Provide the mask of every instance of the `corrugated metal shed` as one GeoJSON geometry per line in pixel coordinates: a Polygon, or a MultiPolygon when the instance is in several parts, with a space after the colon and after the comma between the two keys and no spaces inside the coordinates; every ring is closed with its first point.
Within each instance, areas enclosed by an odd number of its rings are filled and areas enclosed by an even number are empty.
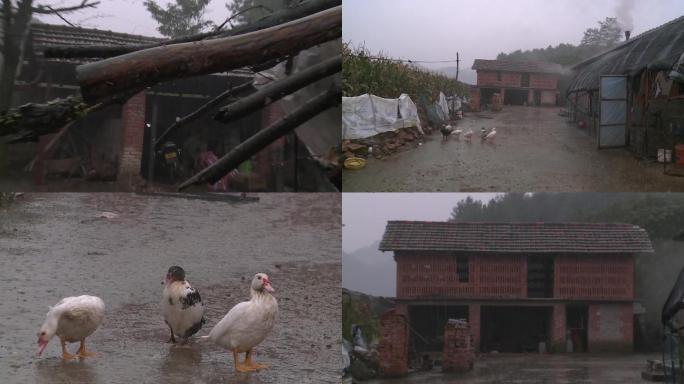
{"type": "Polygon", "coordinates": [[[645,32],[607,51],[586,60],[572,67],[576,73],[569,85],[567,93],[591,90],[597,90],[599,86],[599,75],[628,75],[633,76],[646,69],[657,70],[666,70],[673,66],[684,50],[684,15],[658,27],[645,32]]]}
{"type": "Polygon", "coordinates": [[[652,253],[653,249],[647,231],[633,224],[607,223],[463,223],[443,222],[401,221],[389,221],[379,247],[381,251],[398,250],[428,251],[510,252],[521,253],[586,253],[615,254],[652,253]]]}

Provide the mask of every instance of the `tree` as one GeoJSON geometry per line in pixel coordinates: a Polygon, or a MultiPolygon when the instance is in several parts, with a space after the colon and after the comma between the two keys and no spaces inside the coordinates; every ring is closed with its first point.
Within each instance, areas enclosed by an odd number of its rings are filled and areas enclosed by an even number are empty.
{"type": "Polygon", "coordinates": [[[581,45],[594,47],[609,48],[614,46],[621,40],[621,29],[617,21],[617,18],[606,17],[606,20],[598,22],[599,26],[598,28],[589,28],[584,32],[584,36],[581,42],[581,45]]]}
{"type": "Polygon", "coordinates": [[[213,22],[204,18],[205,10],[211,0],[176,0],[176,4],[168,4],[165,9],[159,6],[155,0],[145,0],[144,5],[159,25],[157,29],[162,35],[173,38],[197,34],[208,28],[214,26],[213,22]]]}
{"type": "Polygon", "coordinates": [[[234,0],[231,2],[226,4],[227,9],[230,11],[232,20],[238,24],[250,23],[270,13],[289,7],[292,1],[288,0],[234,0]]]}
{"type": "Polygon", "coordinates": [[[64,19],[63,14],[97,6],[99,1],[84,0],[78,4],[66,6],[54,6],[42,4],[34,5],[33,0],[19,0],[15,2],[11,0],[3,0],[2,5],[0,26],[2,30],[3,39],[0,45],[0,53],[2,57],[0,61],[2,65],[0,76],[0,113],[6,111],[11,107],[15,78],[19,70],[25,42],[28,34],[31,19],[34,14],[52,14],[64,19]]]}

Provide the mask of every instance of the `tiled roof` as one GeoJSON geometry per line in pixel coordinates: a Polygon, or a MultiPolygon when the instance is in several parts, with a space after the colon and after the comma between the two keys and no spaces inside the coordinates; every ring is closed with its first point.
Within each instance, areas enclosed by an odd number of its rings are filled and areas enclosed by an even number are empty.
{"type": "Polygon", "coordinates": [[[475,59],[472,69],[476,70],[491,71],[523,72],[528,73],[542,73],[561,74],[563,70],[561,65],[554,63],[535,61],[516,61],[494,60],[475,59]]]}
{"type": "Polygon", "coordinates": [[[651,242],[645,230],[632,224],[576,223],[483,223],[471,222],[465,223],[406,221],[389,221],[379,247],[381,251],[414,250],[489,252],[562,253],[653,253],[651,242]]]}
{"type": "Polygon", "coordinates": [[[111,45],[133,45],[155,43],[165,39],[144,36],[93,29],[79,28],[68,26],[37,23],[32,23],[31,26],[34,48],[39,51],[46,47],[65,46],[111,45]]]}

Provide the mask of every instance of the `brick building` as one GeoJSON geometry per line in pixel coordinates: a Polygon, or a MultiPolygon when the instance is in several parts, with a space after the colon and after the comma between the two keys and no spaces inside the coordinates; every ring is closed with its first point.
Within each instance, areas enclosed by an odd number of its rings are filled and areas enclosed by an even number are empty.
{"type": "Polygon", "coordinates": [[[558,87],[558,80],[562,71],[562,67],[556,63],[538,62],[529,62],[476,59],[472,67],[477,73],[477,97],[480,103],[474,108],[479,109],[481,105],[491,104],[492,95],[496,93],[501,95],[503,105],[546,105],[551,106],[556,105],[559,92],[558,87]]]}
{"type": "MultiPolygon", "coordinates": [[[[571,343],[573,351],[630,351],[633,343],[634,259],[636,254],[653,252],[650,240],[645,230],[630,224],[556,223],[470,223],[389,221],[379,247],[380,251],[393,251],[397,267],[396,306],[393,313],[406,315],[413,332],[409,332],[409,355],[418,356],[425,353],[441,353],[444,347],[444,332],[448,319],[467,319],[473,335],[473,345],[482,352],[532,352],[544,347],[547,351],[566,352],[571,343]]],[[[383,334],[395,331],[383,330],[383,334]]]]}

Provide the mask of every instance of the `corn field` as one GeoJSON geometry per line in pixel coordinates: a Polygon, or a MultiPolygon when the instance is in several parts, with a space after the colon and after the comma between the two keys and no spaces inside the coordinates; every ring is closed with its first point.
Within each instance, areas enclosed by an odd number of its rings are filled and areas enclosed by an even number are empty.
{"type": "Polygon", "coordinates": [[[352,48],[348,43],[343,43],[343,96],[356,96],[367,93],[386,98],[397,98],[403,93],[407,94],[415,101],[422,96],[434,101],[441,91],[448,95],[462,95],[467,93],[467,89],[463,84],[445,76],[413,65],[394,61],[381,55],[372,55],[363,47],[352,48]]]}

